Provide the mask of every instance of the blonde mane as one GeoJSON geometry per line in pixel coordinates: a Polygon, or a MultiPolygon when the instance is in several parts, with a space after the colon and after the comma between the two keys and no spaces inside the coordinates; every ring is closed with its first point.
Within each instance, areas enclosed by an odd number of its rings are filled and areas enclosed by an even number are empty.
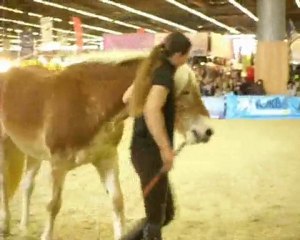
{"type": "Polygon", "coordinates": [[[196,77],[195,73],[192,69],[188,64],[185,64],[183,65],[177,69],[174,77],[175,85],[175,95],[178,96],[184,89],[190,81],[196,88],[197,83],[196,81],[196,77]]]}
{"type": "MultiPolygon", "coordinates": [[[[70,66],[75,64],[87,62],[98,62],[100,63],[116,65],[130,60],[147,58],[150,53],[149,51],[133,50],[116,50],[112,51],[105,51],[94,53],[79,54],[66,58],[67,65],[65,66],[70,66]]],[[[193,70],[187,63],[177,69],[174,77],[175,85],[175,93],[177,97],[187,85],[191,81],[196,87],[197,83],[196,80],[196,76],[193,70]]]]}
{"type": "MultiPolygon", "coordinates": [[[[72,56],[66,58],[67,62],[66,66],[72,65],[85,62],[97,62],[107,64],[111,64],[116,65],[128,61],[140,58],[144,58],[148,57],[150,53],[149,51],[133,50],[115,50],[113,51],[105,51],[94,53],[79,54],[72,56]]],[[[182,91],[189,81],[191,81],[196,85],[196,77],[194,72],[188,64],[185,64],[180,67],[177,70],[174,77],[176,92],[176,96],[182,91]]]]}
{"type": "Polygon", "coordinates": [[[144,51],[138,50],[140,51],[128,50],[115,50],[113,51],[105,51],[94,53],[90,53],[74,55],[74,56],[67,57],[65,63],[66,61],[65,66],[68,66],[80,63],[87,62],[97,62],[107,64],[112,64],[114,65],[122,63],[128,61],[141,58],[145,58],[149,55],[149,51],[144,51]]]}

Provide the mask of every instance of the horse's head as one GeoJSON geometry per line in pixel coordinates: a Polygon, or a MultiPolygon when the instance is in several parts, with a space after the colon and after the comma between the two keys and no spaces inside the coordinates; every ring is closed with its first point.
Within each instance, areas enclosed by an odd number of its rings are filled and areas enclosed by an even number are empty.
{"type": "Polygon", "coordinates": [[[191,144],[203,142],[208,142],[213,134],[213,129],[204,123],[205,118],[209,117],[209,114],[201,99],[199,88],[196,82],[195,72],[186,64],[177,69],[175,76],[176,100],[176,128],[185,138],[187,143],[191,144]]]}

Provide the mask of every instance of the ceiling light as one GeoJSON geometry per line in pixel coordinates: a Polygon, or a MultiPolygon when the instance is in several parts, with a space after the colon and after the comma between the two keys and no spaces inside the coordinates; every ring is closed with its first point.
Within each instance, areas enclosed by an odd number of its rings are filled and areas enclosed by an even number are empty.
{"type": "MultiPolygon", "coordinates": [[[[8,8],[9,7],[0,6],[0,9],[16,13],[23,14],[24,12],[18,9],[8,8]]],[[[29,12],[28,15],[31,16],[41,18],[43,17],[43,15],[35,13],[29,12]]],[[[62,22],[62,20],[58,18],[53,18],[53,20],[58,22],[62,22]]]]}
{"type": "MultiPolygon", "coordinates": [[[[251,12],[246,8],[239,3],[234,0],[228,0],[229,2],[237,8],[239,9],[255,21],[258,22],[259,19],[251,12]]],[[[295,0],[298,1],[300,0],[295,0]]]]}
{"type": "MultiPolygon", "coordinates": [[[[84,28],[92,30],[104,32],[114,34],[120,35],[123,33],[121,32],[120,32],[112,30],[99,27],[91,26],[92,25],[81,24],[82,28],[84,28]]],[[[69,21],[69,24],[72,25],[74,24],[73,21],[69,21]]]]}
{"type": "MultiPolygon", "coordinates": [[[[7,38],[14,38],[18,39],[20,37],[16,35],[8,34],[0,33],[0,36],[7,38]]],[[[0,27],[0,29],[5,29],[2,27],[0,27]]]]}
{"type": "Polygon", "coordinates": [[[296,4],[298,7],[299,9],[300,7],[300,0],[295,0],[296,4]]]}
{"type": "Polygon", "coordinates": [[[88,29],[98,31],[109,33],[113,34],[120,35],[123,33],[121,32],[116,31],[103,28],[99,27],[92,26],[84,24],[82,24],[82,27],[88,29]]]}
{"type": "MultiPolygon", "coordinates": [[[[108,22],[123,26],[135,29],[139,29],[142,27],[135,25],[124,22],[116,20],[110,18],[105,16],[99,15],[85,11],[69,7],[67,7],[63,5],[51,2],[49,2],[42,0],[33,0],[34,2],[41,3],[41,4],[69,11],[70,12],[74,12],[81,15],[89,17],[95,18],[108,22]]],[[[156,31],[146,28],[145,31],[155,33],[156,31]]]]}
{"type": "Polygon", "coordinates": [[[181,30],[194,33],[197,31],[193,29],[187,27],[170,21],[156,16],[130,7],[110,0],[98,0],[104,3],[109,4],[127,11],[133,13],[150,19],[158,22],[163,23],[181,30]]]}
{"type": "MultiPolygon", "coordinates": [[[[37,24],[28,23],[23,21],[11,19],[4,18],[0,18],[0,21],[7,22],[15,23],[16,24],[26,26],[38,28],[39,28],[40,30],[41,26],[37,24]]],[[[66,30],[58,28],[52,28],[52,30],[57,32],[66,33],[75,34],[75,32],[74,31],[66,30]]],[[[103,37],[90,34],[83,33],[83,36],[85,36],[99,39],[99,40],[103,39],[103,37]]]]}
{"type": "Polygon", "coordinates": [[[10,40],[10,43],[14,43],[19,44],[21,43],[21,40],[19,39],[14,39],[10,40]]]}
{"type": "Polygon", "coordinates": [[[240,33],[240,32],[233,28],[218,21],[204,14],[189,7],[174,0],[165,0],[168,2],[184,10],[201,18],[205,20],[215,24],[216,25],[229,31],[229,32],[237,34],[240,33]]]}
{"type": "Polygon", "coordinates": [[[9,8],[8,7],[0,6],[0,9],[12,12],[19,13],[25,13],[23,11],[15,9],[9,8]]]}
{"type": "MultiPolygon", "coordinates": [[[[87,27],[84,27],[90,29],[98,31],[100,31],[115,34],[122,34],[121,32],[117,32],[113,30],[102,28],[90,26],[88,25],[84,25],[87,27]],[[96,29],[98,28],[98,30],[96,29]]],[[[8,8],[4,7],[2,7],[3,8],[6,10],[11,11],[17,13],[21,13],[23,14],[24,12],[17,9],[8,8]]],[[[35,13],[29,12],[28,13],[29,16],[41,18],[44,17],[43,15],[35,13]]],[[[54,16],[53,21],[57,22],[61,22],[63,21],[59,18],[55,18],[54,16]]],[[[140,29],[140,27],[136,26],[136,29],[140,29]]],[[[125,23],[122,25],[131,25],[125,23]]],[[[152,32],[156,32],[151,30],[150,30],[152,32]]],[[[1,10],[1,6],[0,5],[0,8],[1,10]]],[[[56,5],[58,4],[53,4],[56,5]]]]}
{"type": "Polygon", "coordinates": [[[41,18],[43,17],[43,15],[29,12],[28,15],[31,16],[41,18]]]}
{"type": "MultiPolygon", "coordinates": [[[[30,16],[41,18],[44,17],[43,15],[30,12],[27,14],[30,16]]],[[[63,21],[59,18],[53,18],[52,17],[53,21],[59,22],[61,22],[63,21]]]]}
{"type": "MultiPolygon", "coordinates": [[[[131,24],[123,22],[116,20],[112,22],[123,26],[130,27],[136,29],[136,30],[141,29],[141,27],[131,24]]],[[[152,30],[148,28],[145,28],[145,31],[151,33],[157,33],[157,31],[152,30]]]]}
{"type": "Polygon", "coordinates": [[[54,16],[53,20],[57,22],[62,22],[63,20],[59,18],[55,18],[54,16]]]}

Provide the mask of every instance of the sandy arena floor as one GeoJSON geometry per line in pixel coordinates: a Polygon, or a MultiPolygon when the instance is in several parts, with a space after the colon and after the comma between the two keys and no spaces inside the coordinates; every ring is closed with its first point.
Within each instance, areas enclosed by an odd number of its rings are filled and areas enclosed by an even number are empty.
{"type": "MultiPolygon", "coordinates": [[[[175,168],[171,174],[171,179],[175,190],[177,206],[177,216],[173,223],[164,230],[164,239],[171,240],[300,240],[300,121],[242,121],[212,120],[216,133],[211,142],[205,145],[201,145],[186,147],[177,159],[175,168]]],[[[99,231],[101,240],[112,240],[111,203],[98,179],[96,172],[91,166],[85,166],[69,173],[65,187],[62,209],[57,219],[55,233],[55,240],[92,240],[97,239],[99,231]]],[[[8,240],[33,240],[38,238],[42,231],[45,218],[45,207],[49,198],[50,188],[48,181],[49,168],[46,162],[37,178],[36,190],[33,194],[30,232],[28,237],[21,237],[17,226],[20,216],[20,197],[18,192],[12,203],[13,231],[14,235],[8,240]]],[[[120,147],[120,155],[121,183],[125,197],[127,225],[131,224],[144,215],[137,178],[130,164],[128,148],[130,133],[130,124],[127,124],[127,129],[120,147]]]]}

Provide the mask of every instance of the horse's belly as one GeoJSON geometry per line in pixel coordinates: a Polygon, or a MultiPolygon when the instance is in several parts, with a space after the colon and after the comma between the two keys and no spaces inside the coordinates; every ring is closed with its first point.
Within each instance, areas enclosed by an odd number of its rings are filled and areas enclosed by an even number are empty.
{"type": "MultiPolygon", "coordinates": [[[[70,163],[70,168],[77,167],[83,164],[91,163],[96,161],[102,159],[110,158],[116,154],[118,144],[122,137],[123,129],[123,122],[114,123],[108,122],[99,129],[101,129],[91,142],[85,148],[70,151],[70,149],[64,149],[67,151],[62,152],[65,158],[68,158],[68,162],[70,163]]],[[[30,156],[37,159],[44,160],[51,160],[51,154],[50,150],[46,144],[45,137],[45,129],[36,129],[33,131],[24,131],[24,128],[20,129],[10,124],[4,123],[4,128],[5,134],[7,134],[21,151],[30,156]]]]}
{"type": "Polygon", "coordinates": [[[105,124],[87,147],[80,150],[76,153],[75,163],[77,166],[83,164],[94,162],[103,159],[107,159],[113,157],[117,154],[117,148],[120,141],[122,137],[124,125],[122,121],[118,123],[107,123],[105,124]]]}

